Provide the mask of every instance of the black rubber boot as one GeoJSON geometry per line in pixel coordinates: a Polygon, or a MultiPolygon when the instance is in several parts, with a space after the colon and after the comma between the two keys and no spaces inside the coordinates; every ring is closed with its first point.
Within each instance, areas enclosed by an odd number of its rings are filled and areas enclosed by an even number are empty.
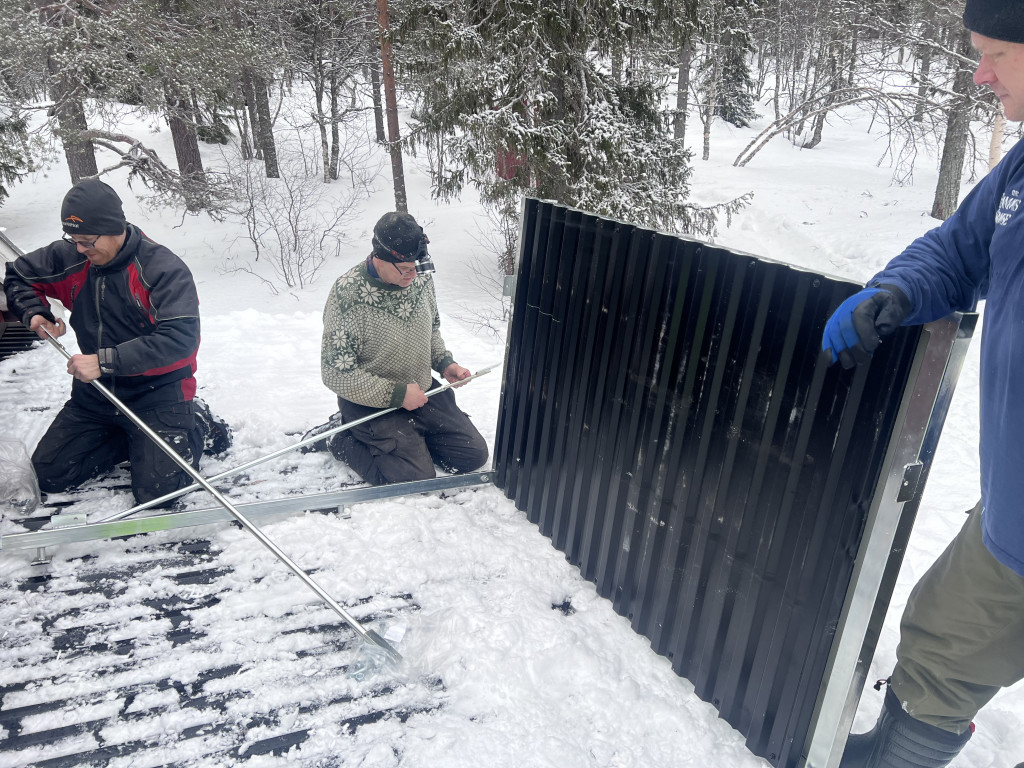
{"type": "Polygon", "coordinates": [[[213,415],[206,402],[197,397],[193,399],[194,412],[197,420],[202,426],[204,438],[203,454],[213,456],[221,454],[228,450],[233,441],[233,432],[225,421],[213,415]]]}
{"type": "Polygon", "coordinates": [[[943,768],[956,757],[972,735],[972,727],[959,735],[917,720],[903,710],[897,697],[890,687],[886,691],[882,710],[874,728],[869,733],[850,735],[839,768],[943,768]]]}
{"type": "MultiPolygon", "coordinates": [[[[336,412],[330,416],[329,421],[319,425],[307,431],[302,437],[302,442],[322,433],[341,426],[344,423],[340,412],[336,412]]],[[[300,452],[304,454],[315,452],[324,452],[329,450],[329,442],[330,438],[325,438],[301,447],[300,452]]]]}

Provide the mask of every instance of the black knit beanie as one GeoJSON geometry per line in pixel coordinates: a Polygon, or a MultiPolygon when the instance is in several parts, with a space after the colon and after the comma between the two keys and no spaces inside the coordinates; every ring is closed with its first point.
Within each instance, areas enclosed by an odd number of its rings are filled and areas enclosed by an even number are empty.
{"type": "Polygon", "coordinates": [[[107,184],[96,179],[86,179],[77,184],[66,194],[61,207],[62,227],[67,234],[94,235],[121,235],[125,230],[126,221],[123,211],[122,202],[115,191],[107,184]]]}
{"type": "Polygon", "coordinates": [[[394,263],[420,260],[426,254],[425,244],[429,242],[414,217],[407,213],[389,212],[380,218],[373,229],[373,254],[379,258],[394,263]]]}
{"type": "Polygon", "coordinates": [[[964,26],[971,31],[992,39],[1016,43],[1024,43],[1024,0],[967,0],[963,17],[964,26]]]}

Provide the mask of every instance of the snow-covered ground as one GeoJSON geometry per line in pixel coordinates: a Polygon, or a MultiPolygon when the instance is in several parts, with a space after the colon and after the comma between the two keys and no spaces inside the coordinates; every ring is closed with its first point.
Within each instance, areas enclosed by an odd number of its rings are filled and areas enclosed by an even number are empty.
{"type": "MultiPolygon", "coordinates": [[[[266,526],[267,533],[342,603],[378,591],[383,594],[414,593],[421,607],[401,648],[418,668],[444,678],[446,708],[412,717],[403,726],[401,766],[695,767],[751,768],[768,764],[745,750],[743,739],[660,658],[497,490],[483,489],[446,498],[414,497],[358,505],[349,519],[308,515],[266,526]],[[550,606],[568,599],[576,611],[569,622],[550,606]]],[[[251,259],[239,224],[140,208],[121,175],[109,179],[124,199],[128,218],[183,257],[197,278],[204,326],[198,376],[201,396],[234,427],[235,443],[228,460],[204,463],[207,475],[285,446],[334,411],[334,398],[319,381],[319,343],[323,302],[334,278],[366,255],[372,224],[393,202],[386,165],[349,234],[350,244],[341,258],[327,262],[316,285],[273,293],[257,278],[224,270],[228,258],[251,259]]],[[[892,186],[890,167],[877,165],[886,137],[868,134],[868,116],[852,113],[831,121],[819,148],[807,152],[778,137],[743,169],[730,164],[756,130],[715,124],[710,162],[696,160],[691,199],[709,205],[753,190],[753,203],[716,237],[721,245],[863,282],[912,239],[936,224],[928,217],[935,181],[934,161],[921,159],[913,186],[892,186]]],[[[471,191],[451,205],[431,201],[425,160],[406,156],[410,209],[429,233],[444,337],[459,362],[474,370],[503,360],[504,338],[481,329],[475,319],[497,313],[499,300],[476,287],[471,275],[490,258],[478,241],[486,221],[471,191]]],[[[955,533],[978,496],[977,433],[977,348],[971,346],[869,678],[886,677],[894,661],[900,614],[912,585],[955,533]]],[[[2,431],[33,447],[70,389],[62,358],[46,346],[0,363],[2,431]]],[[[0,211],[0,228],[25,251],[59,237],[59,204],[69,184],[66,168],[57,165],[19,185],[0,211]]],[[[976,768],[1013,766],[1024,757],[1024,685],[1002,692],[978,717],[976,735],[953,766],[976,768]]],[[[271,463],[263,495],[282,482],[313,491],[350,478],[349,470],[321,453],[271,463]],[[287,463],[298,467],[282,481],[272,470],[287,463]]],[[[359,736],[334,742],[341,765],[397,766],[387,733],[361,728],[359,736]]],[[[483,377],[458,391],[459,401],[493,445],[501,373],[483,377]]],[[[258,543],[238,529],[222,527],[205,531],[243,572],[261,573],[278,567],[258,543]]],[[[114,567],[129,554],[123,541],[63,547],[51,565],[56,573],[87,551],[114,567]]],[[[276,599],[317,603],[293,578],[283,577],[260,589],[277,589],[276,599]]],[[[26,553],[0,554],[0,580],[22,579],[29,569],[26,553]]],[[[853,730],[867,729],[875,718],[882,695],[867,689],[853,730]]],[[[30,595],[22,594],[23,603],[2,606],[7,621],[33,621],[30,595]]],[[[144,137],[169,160],[173,157],[168,130],[144,137]]],[[[264,594],[247,609],[257,615],[275,602],[264,594]]],[[[298,751],[277,760],[312,761],[324,756],[298,751]]],[[[96,508],[130,507],[123,496],[110,497],[96,508]]],[[[244,632],[236,623],[219,631],[244,632]]],[[[251,590],[240,584],[238,602],[251,590]]]]}

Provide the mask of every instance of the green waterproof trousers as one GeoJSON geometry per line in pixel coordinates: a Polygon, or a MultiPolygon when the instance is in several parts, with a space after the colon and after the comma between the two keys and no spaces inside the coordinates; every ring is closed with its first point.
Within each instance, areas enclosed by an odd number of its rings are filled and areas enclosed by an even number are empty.
{"type": "Polygon", "coordinates": [[[963,733],[977,713],[1000,689],[1024,678],[1024,578],[994,559],[982,541],[982,506],[979,502],[958,534],[913,589],[901,621],[901,637],[890,685],[905,709],[914,718],[954,733],[963,733]]]}

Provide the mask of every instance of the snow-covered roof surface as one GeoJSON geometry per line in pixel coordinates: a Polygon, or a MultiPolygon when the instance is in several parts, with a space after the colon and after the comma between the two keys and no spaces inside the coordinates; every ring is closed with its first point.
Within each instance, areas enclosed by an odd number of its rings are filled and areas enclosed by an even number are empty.
{"type": "MultiPolygon", "coordinates": [[[[375,671],[380,662],[330,610],[295,590],[270,562],[266,576],[243,573],[223,547],[193,530],[179,537],[104,542],[96,555],[83,546],[51,567],[30,565],[15,580],[2,584],[4,612],[4,661],[0,689],[4,705],[0,720],[6,736],[0,743],[0,763],[7,765],[79,765],[110,761],[133,765],[184,764],[202,758],[215,763],[283,754],[296,747],[307,759],[335,757],[340,740],[354,739],[359,728],[381,722],[401,723],[414,714],[439,709],[446,703],[441,678],[390,669],[375,671]]],[[[369,594],[351,604],[349,612],[365,625],[403,626],[419,607],[411,594],[369,594]]],[[[381,743],[401,744],[394,735],[381,743]]]]}

